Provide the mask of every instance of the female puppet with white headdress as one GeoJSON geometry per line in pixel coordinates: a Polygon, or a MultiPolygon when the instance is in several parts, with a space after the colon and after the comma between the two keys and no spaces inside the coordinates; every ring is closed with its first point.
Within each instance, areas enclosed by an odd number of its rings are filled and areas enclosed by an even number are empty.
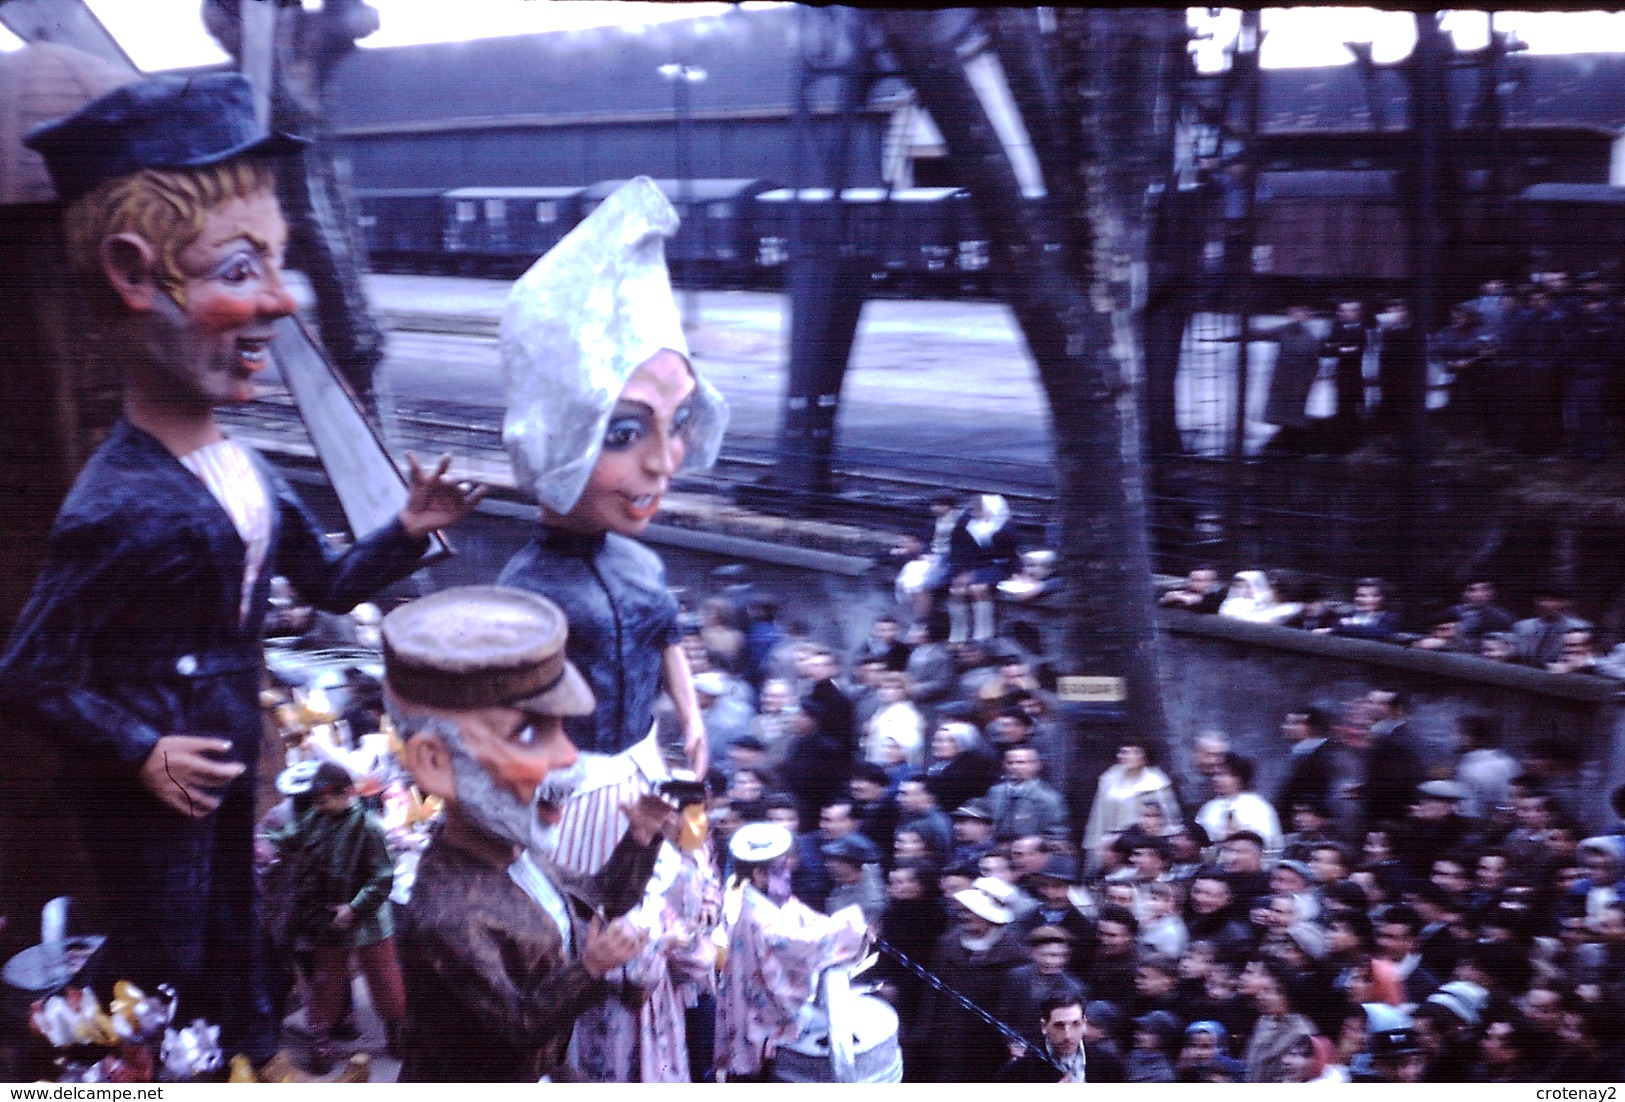
{"type": "Polygon", "coordinates": [[[664,241],[678,229],[678,215],[651,180],[639,176],[613,193],[516,283],[501,318],[500,347],[508,404],[503,433],[518,484],[532,490],[542,512],[536,535],[504,568],[498,582],[544,595],[564,609],[569,625],[568,656],[590,683],[598,705],[594,715],[564,721],[584,760],[579,784],[562,809],[555,862],[588,873],[604,864],[625,827],[620,804],[667,777],[653,728],[654,704],[663,689],[676,707],[690,764],[702,776],[707,764],[705,734],[680,638],[677,603],[667,590],[663,565],[654,553],[635,540],[654,518],[671,478],[684,466],[713,464],[727,420],[727,404],[693,369],[664,260],[664,241]]]}

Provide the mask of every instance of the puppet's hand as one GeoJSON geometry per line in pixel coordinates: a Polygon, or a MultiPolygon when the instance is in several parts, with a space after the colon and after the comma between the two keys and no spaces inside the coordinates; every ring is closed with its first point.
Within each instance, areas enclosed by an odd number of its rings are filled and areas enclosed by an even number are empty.
{"type": "Polygon", "coordinates": [[[231,744],[224,739],[189,735],[168,735],[160,738],[138,772],[139,781],[159,800],[180,813],[198,820],[214,812],[221,802],[225,788],[246,769],[243,763],[219,760],[219,756],[231,751],[231,744]]]}
{"type": "Polygon", "coordinates": [[[646,846],[663,835],[667,826],[675,815],[676,809],[668,800],[658,795],[648,793],[622,804],[621,811],[628,819],[630,835],[641,845],[646,846]]]}
{"type": "Polygon", "coordinates": [[[402,526],[411,537],[420,538],[457,522],[470,514],[486,492],[486,487],[467,482],[452,481],[447,475],[451,462],[451,455],[442,455],[432,472],[424,472],[414,456],[408,453],[409,479],[409,497],[399,516],[402,526]]]}
{"type": "Polygon", "coordinates": [[[630,961],[642,950],[647,941],[647,933],[634,927],[623,918],[616,919],[606,924],[599,918],[593,918],[585,937],[582,954],[582,966],[594,979],[602,979],[609,971],[630,961]]]}

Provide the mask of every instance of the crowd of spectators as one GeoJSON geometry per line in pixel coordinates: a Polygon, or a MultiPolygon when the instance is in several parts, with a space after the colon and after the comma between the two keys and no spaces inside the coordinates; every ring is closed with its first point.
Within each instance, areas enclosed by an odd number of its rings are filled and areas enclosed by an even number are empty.
{"type": "Polygon", "coordinates": [[[1161,606],[1343,637],[1367,640],[1530,667],[1554,673],[1581,674],[1625,679],[1625,643],[1605,652],[1599,647],[1593,623],[1574,614],[1572,593],[1564,586],[1546,585],[1534,590],[1530,616],[1520,618],[1499,603],[1494,582],[1482,577],[1468,581],[1455,604],[1433,606],[1407,627],[1393,607],[1389,583],[1373,576],[1356,581],[1351,602],[1333,601],[1316,585],[1280,571],[1273,580],[1266,570],[1240,570],[1224,590],[1215,567],[1203,564],[1191,569],[1184,582],[1164,592],[1159,599],[1161,606]]]}
{"type": "Polygon", "coordinates": [[[1365,440],[1403,435],[1412,409],[1431,408],[1441,428],[1456,438],[1516,451],[1531,460],[1562,458],[1586,464],[1601,464],[1625,445],[1625,370],[1621,370],[1620,351],[1625,329],[1625,298],[1617,282],[1600,273],[1586,273],[1574,281],[1566,271],[1537,272],[1524,281],[1486,280],[1475,298],[1455,304],[1447,324],[1426,336],[1405,299],[1391,299],[1375,312],[1357,298],[1338,302],[1329,324],[1313,321],[1309,305],[1289,305],[1285,324],[1248,333],[1251,339],[1273,341],[1280,346],[1262,419],[1277,428],[1267,450],[1288,454],[1350,450],[1365,440]],[[1332,411],[1320,416],[1310,414],[1313,386],[1323,374],[1331,378],[1332,411]]]}
{"type": "Polygon", "coordinates": [[[1621,335],[1625,335],[1625,302],[1616,283],[1600,273],[1586,273],[1574,281],[1566,271],[1539,272],[1524,282],[1485,281],[1478,297],[1455,305],[1449,323],[1431,337],[1428,350],[1449,398],[1444,417],[1452,431],[1492,443],[1508,443],[1532,458],[1559,455],[1585,463],[1600,463],[1618,451],[1625,438],[1625,374],[1620,368],[1621,335]]]}
{"type": "MultiPolygon", "coordinates": [[[[1043,658],[1007,638],[950,642],[947,616],[881,616],[856,651],[838,654],[757,597],[742,611],[711,605],[685,639],[713,746],[713,825],[720,845],[745,822],[778,820],[797,833],[794,893],[816,909],[860,905],[884,945],[874,976],[898,1010],[907,1079],[946,1082],[1074,1078],[1090,1081],[1615,1081],[1625,1075],[1625,892],[1622,823],[1588,838],[1563,800],[1548,758],[1503,750],[1495,716],[1464,715],[1454,759],[1433,762],[1410,729],[1404,695],[1391,691],[1293,711],[1280,722],[1285,774],[1264,789],[1257,766],[1210,730],[1189,747],[1190,775],[1175,769],[1165,749],[1125,735],[1109,769],[1078,774],[1073,733],[1063,722],[1043,658]]],[[[1470,589],[1468,633],[1505,635],[1534,650],[1544,632],[1518,624],[1470,589]]],[[[1178,601],[1217,612],[1212,572],[1178,601]]],[[[1270,588],[1254,579],[1229,598],[1268,607],[1270,588]]],[[[1369,601],[1349,617],[1382,612],[1369,601]]]]}

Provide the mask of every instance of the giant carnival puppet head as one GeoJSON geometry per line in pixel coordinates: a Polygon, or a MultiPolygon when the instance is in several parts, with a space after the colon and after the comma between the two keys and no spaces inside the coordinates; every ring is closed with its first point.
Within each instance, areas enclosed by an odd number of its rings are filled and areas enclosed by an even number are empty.
{"type": "Polygon", "coordinates": [[[70,264],[89,277],[90,299],[124,339],[127,367],[156,369],[162,393],[186,400],[243,401],[253,397],[252,376],[266,364],[271,323],[295,308],[279,272],[287,234],[276,200],[269,156],[298,149],[304,139],[267,131],[255,121],[250,85],[236,73],[196,76],[160,75],[115,88],[68,117],[32,130],[25,143],[42,155],[61,202],[70,264]]]}
{"type": "Polygon", "coordinates": [[[551,772],[567,770],[576,760],[576,749],[562,728],[561,717],[591,714],[595,703],[591,690],[565,655],[567,627],[563,613],[550,601],[532,593],[493,586],[466,586],[447,589],[394,609],[381,623],[386,671],[386,703],[404,741],[404,760],[422,792],[441,797],[465,822],[513,846],[545,845],[548,827],[557,822],[556,809],[543,803],[544,783],[551,772]]]}
{"type": "Polygon", "coordinates": [[[641,176],[620,187],[517,281],[506,305],[500,327],[500,346],[508,403],[503,435],[519,484],[533,492],[549,523],[588,532],[611,531],[634,536],[648,525],[673,474],[684,465],[704,467],[714,463],[728,416],[723,398],[693,370],[664,259],[664,240],[677,232],[678,215],[653,182],[641,176]]]}

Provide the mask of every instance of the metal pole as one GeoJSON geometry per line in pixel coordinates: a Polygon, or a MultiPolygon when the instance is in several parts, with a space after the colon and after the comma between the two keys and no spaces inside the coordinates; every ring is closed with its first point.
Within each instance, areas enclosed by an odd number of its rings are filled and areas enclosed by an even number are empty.
{"type": "MultiPolygon", "coordinates": [[[[679,63],[676,84],[678,197],[686,221],[694,218],[692,187],[692,167],[689,157],[689,146],[691,138],[690,98],[689,85],[694,71],[685,63],[679,63]]],[[[682,297],[682,324],[685,331],[692,332],[697,324],[697,292],[693,285],[694,268],[691,262],[690,253],[699,237],[700,225],[691,222],[688,243],[679,257],[679,271],[684,290],[682,297]]]]}
{"type": "Polygon", "coordinates": [[[255,118],[256,124],[263,129],[269,126],[273,91],[277,7],[271,2],[256,2],[250,1],[240,6],[242,43],[241,54],[241,71],[252,87],[255,118]]]}
{"type": "Polygon", "coordinates": [[[1262,36],[1260,11],[1244,11],[1232,64],[1243,100],[1243,147],[1239,155],[1246,174],[1244,182],[1245,198],[1239,230],[1227,234],[1225,268],[1237,326],[1237,366],[1233,426],[1227,465],[1226,538],[1230,557],[1239,566],[1246,556],[1240,542],[1245,520],[1241,515],[1245,500],[1247,417],[1250,366],[1248,337],[1253,309],[1253,245],[1256,234],[1256,198],[1258,179],[1257,147],[1262,99],[1260,63],[1262,36]],[[1232,245],[1238,255],[1232,257],[1227,254],[1232,245]]]}

